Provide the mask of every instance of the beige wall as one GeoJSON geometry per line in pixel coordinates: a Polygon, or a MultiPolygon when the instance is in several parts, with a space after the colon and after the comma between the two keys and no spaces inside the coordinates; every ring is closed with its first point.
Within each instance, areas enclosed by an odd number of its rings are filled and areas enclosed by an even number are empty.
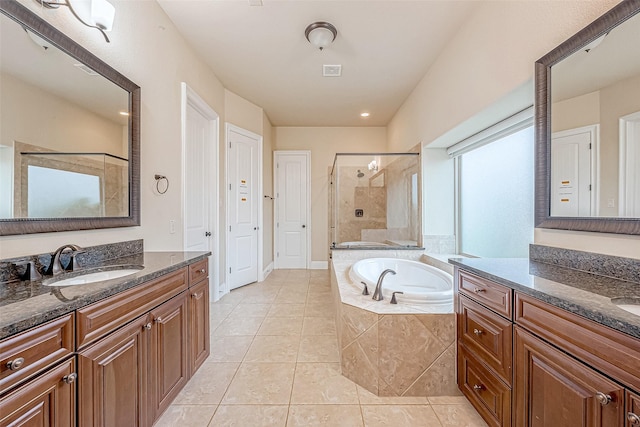
{"type": "MultiPolygon", "coordinates": [[[[616,4],[618,0],[599,0],[595,1],[555,1],[488,2],[480,6],[446,47],[436,62],[428,71],[388,125],[389,151],[403,151],[419,142],[428,146],[434,141],[441,143],[443,137],[455,131],[460,139],[473,134],[495,122],[533,103],[532,81],[535,61],[616,4]]],[[[534,239],[535,243],[636,258],[640,258],[640,236],[620,236],[603,234],[536,229],[534,239]]]]}
{"type": "Polygon", "coordinates": [[[328,188],[329,184],[328,171],[332,164],[336,152],[386,152],[386,127],[274,127],[274,150],[311,150],[311,217],[312,261],[328,261],[328,188]]]}
{"type": "Polygon", "coordinates": [[[262,198],[263,208],[263,221],[261,229],[263,230],[263,262],[265,270],[273,261],[273,226],[274,200],[262,197],[267,195],[273,197],[273,149],[274,144],[273,139],[273,127],[267,115],[263,112],[262,116],[263,154],[263,195],[258,195],[262,198]]]}
{"type": "MultiPolygon", "coordinates": [[[[106,43],[98,31],[84,27],[64,8],[57,10],[46,10],[31,0],[19,0],[23,5],[29,8],[129,78],[141,87],[141,226],[137,227],[0,237],[0,258],[50,251],[65,243],[74,243],[85,246],[143,238],[146,250],[181,250],[183,245],[181,209],[182,195],[180,98],[181,94],[180,83],[185,82],[201,96],[220,116],[220,122],[224,123],[225,90],[218,79],[177,32],[174,26],[156,2],[113,0],[116,11],[114,29],[109,35],[112,43],[106,43]],[[154,173],[166,174],[171,184],[169,191],[163,195],[154,194],[154,173]],[[172,218],[177,221],[176,234],[169,234],[169,222],[172,218]]],[[[220,214],[222,219],[225,206],[221,206],[220,214]]],[[[224,128],[220,125],[222,142],[224,128]]],[[[220,181],[224,181],[221,169],[220,181]]]]}

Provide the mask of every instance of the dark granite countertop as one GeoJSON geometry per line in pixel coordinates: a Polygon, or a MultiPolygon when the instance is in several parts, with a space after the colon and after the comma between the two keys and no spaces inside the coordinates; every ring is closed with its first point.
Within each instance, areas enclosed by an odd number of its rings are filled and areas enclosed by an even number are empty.
{"type": "MultiPolygon", "coordinates": [[[[206,258],[210,252],[145,252],[119,258],[105,262],[100,266],[144,266],[139,272],[124,277],[89,284],[72,286],[47,286],[42,283],[51,277],[38,281],[24,281],[5,284],[0,284],[0,339],[4,338],[22,331],[128,289],[206,258]]],[[[74,272],[59,276],[55,279],[73,276],[74,272]]],[[[90,267],[93,272],[97,267],[90,267]]],[[[81,274],[82,270],[74,274],[81,274]]]]}
{"type": "Polygon", "coordinates": [[[640,298],[640,283],[636,283],[543,263],[531,261],[527,259],[471,258],[450,258],[449,263],[482,277],[496,282],[550,304],[629,335],[640,339],[640,317],[621,309],[611,302],[611,298],[619,297],[640,298]]]}

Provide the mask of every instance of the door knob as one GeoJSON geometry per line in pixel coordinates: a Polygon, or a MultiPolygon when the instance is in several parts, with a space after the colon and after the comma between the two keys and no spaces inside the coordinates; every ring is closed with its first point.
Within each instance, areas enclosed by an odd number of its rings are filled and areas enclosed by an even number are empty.
{"type": "Polygon", "coordinates": [[[303,223],[302,228],[306,228],[306,224],[305,226],[303,223]]]}
{"type": "Polygon", "coordinates": [[[257,227],[254,227],[253,230],[257,230],[257,227]]]}
{"type": "Polygon", "coordinates": [[[208,237],[209,237],[213,234],[210,232],[205,232],[205,236],[208,237]]]}

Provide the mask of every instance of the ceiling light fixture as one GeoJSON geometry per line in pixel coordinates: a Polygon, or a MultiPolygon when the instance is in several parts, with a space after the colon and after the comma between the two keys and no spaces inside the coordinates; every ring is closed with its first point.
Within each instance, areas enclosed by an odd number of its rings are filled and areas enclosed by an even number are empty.
{"type": "Polygon", "coordinates": [[[105,32],[111,31],[113,26],[115,11],[114,6],[106,0],[35,0],[36,2],[49,9],[57,9],[61,6],[68,7],[72,14],[84,25],[88,27],[98,29],[104,37],[106,42],[111,42],[105,32]]]}
{"type": "Polygon", "coordinates": [[[121,111],[118,113],[122,116],[128,116],[131,114],[127,111],[121,111]]]}
{"type": "Polygon", "coordinates": [[[322,51],[326,47],[330,45],[335,39],[337,35],[337,30],[335,26],[327,22],[318,21],[311,24],[305,29],[305,37],[312,45],[322,51]]]}
{"type": "Polygon", "coordinates": [[[370,113],[366,112],[364,112],[360,114],[361,117],[366,118],[370,116],[370,113]]]}

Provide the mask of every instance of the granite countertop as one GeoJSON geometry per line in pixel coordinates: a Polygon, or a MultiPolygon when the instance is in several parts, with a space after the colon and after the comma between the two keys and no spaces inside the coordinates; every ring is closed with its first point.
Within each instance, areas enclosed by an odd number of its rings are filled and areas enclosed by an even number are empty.
{"type": "MultiPolygon", "coordinates": [[[[68,286],[44,286],[42,281],[51,280],[50,276],[38,281],[24,281],[5,284],[0,284],[0,339],[7,337],[90,304],[191,264],[209,256],[210,252],[145,252],[118,258],[103,263],[99,267],[118,266],[144,266],[139,272],[123,277],[84,285],[68,286]]],[[[65,278],[75,274],[69,273],[55,277],[65,278]]],[[[98,267],[92,266],[85,270],[93,270],[98,267]]],[[[81,274],[82,270],[74,273],[81,274]]]]}
{"type": "Polygon", "coordinates": [[[482,277],[496,282],[545,302],[621,332],[640,339],[640,317],[621,309],[611,302],[612,297],[640,298],[640,283],[632,282],[558,266],[532,261],[528,259],[488,258],[450,258],[449,263],[482,277]]]}

